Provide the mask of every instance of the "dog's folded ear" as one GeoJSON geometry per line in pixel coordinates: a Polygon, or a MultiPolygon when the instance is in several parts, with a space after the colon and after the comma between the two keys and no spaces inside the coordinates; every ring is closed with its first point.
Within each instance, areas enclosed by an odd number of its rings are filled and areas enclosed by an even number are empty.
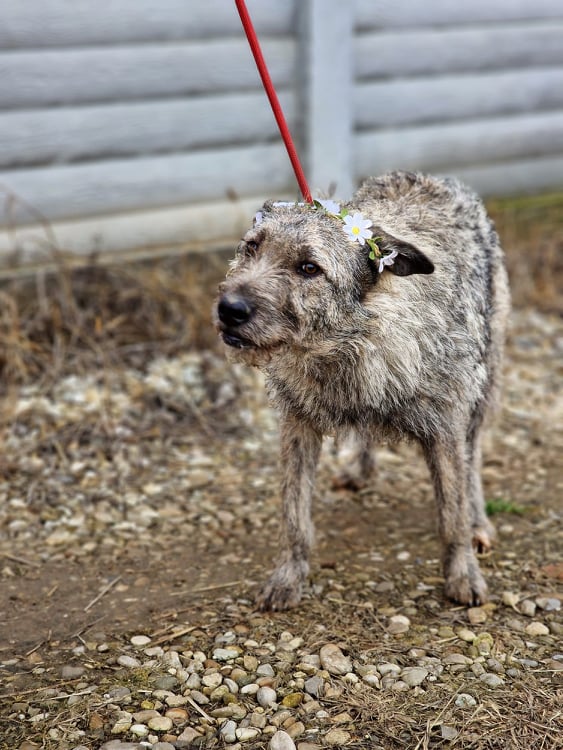
{"type": "Polygon", "coordinates": [[[377,243],[385,255],[388,255],[394,251],[398,254],[393,258],[393,264],[386,265],[386,269],[395,275],[400,276],[406,276],[414,274],[432,274],[434,270],[434,265],[423,252],[410,243],[395,237],[383,231],[378,231],[377,236],[381,238],[377,243]]]}

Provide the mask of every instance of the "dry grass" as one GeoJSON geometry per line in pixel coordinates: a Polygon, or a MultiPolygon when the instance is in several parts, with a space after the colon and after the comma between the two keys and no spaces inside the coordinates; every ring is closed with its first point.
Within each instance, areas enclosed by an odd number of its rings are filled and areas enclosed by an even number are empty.
{"type": "MultiPolygon", "coordinates": [[[[56,251],[53,255],[54,270],[40,271],[34,275],[4,280],[0,287],[0,373],[5,394],[10,387],[34,380],[51,382],[62,374],[124,364],[142,367],[154,354],[170,356],[191,348],[208,348],[216,345],[211,323],[211,306],[217,284],[226,271],[226,253],[196,254],[163,258],[156,260],[104,265],[94,260],[80,266],[56,251]]],[[[507,253],[514,303],[519,306],[532,305],[545,312],[563,311],[560,289],[563,281],[563,193],[537,197],[492,201],[489,206],[507,253]]]]}

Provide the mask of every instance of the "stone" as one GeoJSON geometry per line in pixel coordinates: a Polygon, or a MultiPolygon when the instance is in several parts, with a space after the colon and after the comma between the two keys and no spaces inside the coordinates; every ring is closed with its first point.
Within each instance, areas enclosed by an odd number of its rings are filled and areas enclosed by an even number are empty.
{"type": "Polygon", "coordinates": [[[459,733],[454,727],[445,724],[440,726],[442,738],[447,741],[453,741],[457,737],[459,733]]]}
{"type": "Polygon", "coordinates": [[[290,735],[286,732],[282,730],[278,730],[272,737],[268,746],[268,750],[297,750],[294,742],[290,735]]]}
{"type": "Polygon", "coordinates": [[[533,621],[528,625],[526,626],[525,631],[528,635],[533,637],[547,635],[550,633],[549,628],[544,624],[538,621],[533,621]]]}
{"type": "Polygon", "coordinates": [[[117,662],[119,665],[128,668],[137,668],[141,666],[141,662],[137,659],[128,655],[124,654],[118,657],[117,662]]]}
{"type": "Polygon", "coordinates": [[[224,741],[230,744],[236,742],[236,732],[237,726],[235,721],[231,720],[227,720],[220,728],[220,734],[224,741]]]}
{"type": "Polygon", "coordinates": [[[126,712],[119,712],[118,717],[111,729],[111,734],[122,734],[127,732],[133,723],[132,719],[132,715],[126,712]]]}
{"type": "Polygon", "coordinates": [[[364,682],[370,686],[375,688],[380,689],[381,683],[379,676],[375,673],[367,673],[362,678],[364,682]]]}
{"type": "Polygon", "coordinates": [[[536,603],[531,600],[525,600],[520,603],[519,607],[519,611],[524,615],[528,617],[534,617],[536,610],[536,603]]]}
{"type": "Polygon", "coordinates": [[[62,679],[67,680],[71,680],[76,679],[82,676],[86,672],[85,668],[81,666],[66,665],[61,668],[61,675],[62,679]]]}
{"type": "Polygon", "coordinates": [[[557,611],[561,609],[561,602],[558,598],[548,597],[539,597],[535,600],[538,607],[543,610],[548,611],[557,611]]]}
{"type": "Polygon", "coordinates": [[[233,660],[239,656],[241,652],[240,648],[236,647],[229,647],[225,648],[217,648],[213,650],[212,658],[217,661],[224,662],[228,661],[233,660]]]}
{"type": "Polygon", "coordinates": [[[410,626],[410,622],[409,618],[404,615],[394,615],[389,618],[389,622],[387,627],[387,631],[391,634],[395,635],[402,634],[408,632],[410,626]]]}
{"type": "Polygon", "coordinates": [[[305,732],[305,725],[301,721],[297,721],[287,728],[287,732],[293,740],[305,732]]]}
{"type": "Polygon", "coordinates": [[[351,736],[349,732],[343,729],[337,728],[329,730],[323,739],[325,744],[338,747],[341,747],[351,739],[351,736]]]}
{"type": "Polygon", "coordinates": [[[258,666],[256,670],[256,674],[263,677],[275,677],[275,672],[271,664],[265,663],[258,666]]]}
{"type": "Polygon", "coordinates": [[[147,723],[149,719],[156,717],[160,715],[155,709],[146,709],[134,713],[133,718],[136,723],[147,723]]]}
{"type": "Polygon", "coordinates": [[[140,737],[146,737],[149,733],[149,728],[145,724],[139,723],[135,723],[137,724],[132,724],[129,731],[134,734],[140,737]]]}
{"type": "Polygon", "coordinates": [[[465,693],[460,693],[457,697],[455,701],[455,705],[460,708],[471,708],[476,706],[477,702],[475,698],[469,694],[465,693]]]}
{"type": "Polygon", "coordinates": [[[466,665],[470,666],[473,661],[470,657],[468,657],[463,654],[455,652],[453,652],[446,655],[442,660],[443,664],[450,665],[466,665]]]}
{"type": "Polygon", "coordinates": [[[272,688],[268,686],[263,686],[265,687],[260,687],[256,693],[256,697],[258,704],[264,708],[268,708],[276,705],[277,699],[276,691],[272,688]]]}
{"type": "Polygon", "coordinates": [[[351,660],[343,654],[340,648],[334,644],[327,644],[321,647],[319,654],[321,666],[331,674],[337,676],[346,674],[353,671],[353,666],[351,660]]]}
{"type": "Polygon", "coordinates": [[[176,747],[181,750],[184,748],[189,748],[196,739],[201,737],[201,733],[197,731],[191,727],[186,727],[178,737],[174,743],[176,747]]]}
{"type": "Polygon", "coordinates": [[[406,683],[411,688],[422,684],[427,677],[429,673],[427,669],[419,667],[404,668],[400,675],[400,679],[406,683]]]}
{"type": "Polygon", "coordinates": [[[295,708],[299,706],[302,702],[303,698],[303,693],[299,692],[288,693],[282,700],[281,703],[283,707],[290,708],[295,708]]]}
{"type": "Polygon", "coordinates": [[[489,688],[495,688],[505,683],[504,682],[503,678],[496,674],[492,673],[484,672],[478,679],[489,688]]]}
{"type": "Polygon", "coordinates": [[[132,637],[131,637],[130,641],[133,646],[140,647],[148,645],[151,641],[151,638],[145,635],[137,635],[132,637]]]}
{"type": "Polygon", "coordinates": [[[324,682],[323,678],[319,675],[315,675],[307,679],[304,683],[304,689],[306,693],[315,697],[321,697],[323,693],[324,686],[324,682]]]}
{"type": "Polygon", "coordinates": [[[378,670],[381,675],[385,676],[389,674],[398,675],[402,669],[399,666],[393,663],[384,662],[378,666],[378,670]]]}
{"type": "Polygon", "coordinates": [[[488,615],[487,610],[482,607],[472,607],[467,609],[467,614],[469,621],[472,625],[482,624],[487,621],[488,615]]]}
{"type": "Polygon", "coordinates": [[[149,728],[154,731],[161,732],[166,732],[170,730],[173,726],[173,722],[172,718],[165,716],[157,716],[149,719],[148,724],[149,728]]]}
{"type": "Polygon", "coordinates": [[[476,639],[476,634],[472,631],[465,628],[461,628],[457,633],[458,637],[465,642],[471,643],[476,639]]]}
{"type": "Polygon", "coordinates": [[[189,716],[188,712],[185,708],[175,707],[166,711],[165,715],[172,720],[175,725],[180,725],[184,723],[188,720],[189,716]]]}
{"type": "Polygon", "coordinates": [[[241,742],[245,742],[256,738],[261,734],[260,730],[252,727],[238,727],[235,732],[236,738],[241,742]]]}

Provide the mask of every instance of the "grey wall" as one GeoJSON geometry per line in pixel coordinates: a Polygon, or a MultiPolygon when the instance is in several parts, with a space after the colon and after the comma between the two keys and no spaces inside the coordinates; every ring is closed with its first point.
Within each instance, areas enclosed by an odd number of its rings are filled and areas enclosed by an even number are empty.
{"type": "MultiPolygon", "coordinates": [[[[48,249],[50,238],[41,220],[47,219],[60,247],[74,252],[107,251],[186,244],[204,247],[237,237],[265,196],[296,197],[297,187],[231,0],[122,0],[101,5],[92,0],[3,0],[0,9],[0,232],[0,254],[25,258],[48,249]]],[[[312,189],[326,190],[333,181],[344,198],[362,177],[395,167],[457,173],[486,194],[563,188],[563,3],[559,0],[428,0],[422,4],[413,0],[247,0],[289,123],[297,137],[312,189]]]]}

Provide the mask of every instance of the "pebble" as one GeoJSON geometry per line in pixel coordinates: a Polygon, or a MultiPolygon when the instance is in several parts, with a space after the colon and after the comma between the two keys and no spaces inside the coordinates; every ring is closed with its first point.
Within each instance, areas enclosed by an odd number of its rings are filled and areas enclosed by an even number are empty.
{"type": "Polygon", "coordinates": [[[149,733],[149,728],[144,724],[139,723],[131,725],[131,726],[129,731],[136,735],[140,737],[146,737],[149,733]]]}
{"type": "Polygon", "coordinates": [[[404,668],[400,675],[400,679],[412,688],[422,684],[427,677],[429,673],[427,669],[419,667],[404,668]]]}
{"type": "Polygon", "coordinates": [[[465,628],[461,628],[457,633],[458,637],[465,642],[471,643],[476,639],[476,634],[472,631],[465,628]]]}
{"type": "Polygon", "coordinates": [[[236,659],[240,655],[241,651],[238,647],[229,647],[225,648],[215,648],[212,654],[212,658],[217,661],[224,662],[236,659]]]}
{"type": "Polygon", "coordinates": [[[151,718],[148,722],[148,726],[151,730],[161,732],[165,732],[170,730],[173,726],[173,722],[172,718],[165,716],[158,716],[151,718]]]}
{"type": "Polygon", "coordinates": [[[85,668],[81,666],[66,665],[61,668],[61,675],[62,679],[67,680],[71,680],[76,679],[82,676],[86,672],[85,668]]]}
{"type": "Polygon", "coordinates": [[[258,703],[264,708],[268,708],[273,706],[277,703],[277,698],[276,691],[270,687],[265,686],[259,688],[256,693],[256,698],[258,703]]]}
{"type": "Polygon", "coordinates": [[[238,727],[235,732],[236,738],[241,742],[249,741],[257,737],[262,733],[258,729],[251,727],[238,727]]]}
{"type": "Polygon", "coordinates": [[[550,633],[549,628],[544,624],[538,621],[534,621],[526,626],[525,631],[527,634],[533,637],[547,635],[550,633]]]}
{"type": "Polygon", "coordinates": [[[268,746],[268,750],[296,750],[296,746],[292,738],[288,733],[283,730],[278,730],[272,737],[268,746]]]}
{"type": "Polygon", "coordinates": [[[528,617],[534,617],[536,610],[536,604],[531,600],[525,600],[520,603],[519,607],[519,611],[524,615],[528,617]]]}
{"type": "Polygon", "coordinates": [[[378,670],[381,675],[384,676],[391,674],[397,675],[402,670],[399,666],[393,663],[384,662],[378,666],[378,670]]]}
{"type": "Polygon", "coordinates": [[[353,667],[351,660],[345,656],[339,647],[334,644],[327,644],[320,648],[319,654],[321,666],[333,675],[344,675],[352,671],[353,667]]]}
{"type": "Polygon", "coordinates": [[[496,674],[492,673],[485,672],[479,676],[479,680],[489,688],[495,688],[505,683],[504,682],[503,678],[496,674]]]}
{"type": "Polygon", "coordinates": [[[457,697],[455,701],[455,705],[460,708],[471,708],[476,706],[477,702],[475,698],[469,694],[465,693],[460,693],[457,697]]]}
{"type": "Polygon", "coordinates": [[[111,734],[122,734],[128,732],[132,724],[132,716],[129,714],[118,717],[111,729],[111,734]]]}
{"type": "Polygon", "coordinates": [[[141,662],[137,659],[128,655],[120,655],[117,660],[117,663],[121,666],[128,668],[137,668],[141,666],[141,662]]]}
{"type": "Polygon", "coordinates": [[[220,730],[220,734],[226,743],[233,743],[237,741],[236,732],[237,726],[235,721],[231,720],[227,720],[222,726],[220,730]]]}
{"type": "Polygon", "coordinates": [[[559,611],[561,608],[561,603],[560,599],[555,598],[543,597],[539,597],[535,600],[538,607],[543,610],[548,611],[559,611]]]}
{"type": "Polygon", "coordinates": [[[410,622],[409,618],[403,615],[394,615],[389,618],[387,629],[389,633],[394,635],[401,634],[408,632],[410,626],[410,622]]]}
{"type": "Polygon", "coordinates": [[[315,675],[305,681],[304,686],[305,692],[312,696],[316,698],[322,696],[324,686],[324,682],[323,678],[319,675],[315,675]]]}
{"type": "Polygon", "coordinates": [[[488,613],[486,609],[482,607],[472,607],[467,609],[467,614],[469,621],[472,625],[485,623],[488,617],[488,613]]]}
{"type": "Polygon", "coordinates": [[[323,739],[325,744],[340,747],[347,743],[351,739],[351,735],[348,731],[338,728],[333,729],[329,730],[323,739]]]}
{"type": "Polygon", "coordinates": [[[452,741],[458,736],[459,732],[454,727],[447,725],[441,725],[440,727],[441,731],[441,735],[444,740],[448,741],[452,741]]]}
{"type": "Polygon", "coordinates": [[[145,635],[137,635],[132,637],[131,637],[130,641],[133,646],[140,647],[148,645],[151,641],[151,638],[145,635]]]}
{"type": "Polygon", "coordinates": [[[176,748],[189,748],[193,743],[196,739],[201,737],[201,733],[191,727],[186,727],[178,737],[174,744],[175,744],[176,748]]]}

